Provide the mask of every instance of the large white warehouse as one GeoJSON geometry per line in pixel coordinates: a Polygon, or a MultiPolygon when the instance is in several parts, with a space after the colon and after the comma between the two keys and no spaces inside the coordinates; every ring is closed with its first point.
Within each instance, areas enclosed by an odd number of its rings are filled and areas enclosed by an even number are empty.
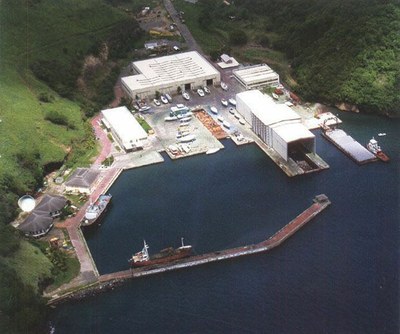
{"type": "Polygon", "coordinates": [[[299,153],[315,153],[315,136],[302,124],[301,117],[295,112],[287,106],[283,104],[277,104],[268,96],[263,94],[257,90],[251,90],[240,93],[236,95],[237,107],[238,112],[242,115],[251,126],[253,131],[269,146],[275,150],[287,162],[291,155],[295,155],[299,153]]]}
{"type": "Polygon", "coordinates": [[[132,70],[136,74],[121,78],[122,85],[125,91],[132,99],[138,98],[154,97],[156,92],[176,94],[179,86],[181,90],[189,90],[204,86],[210,86],[221,83],[220,72],[213,67],[207,60],[196,51],[177,54],[137,61],[132,63],[132,70]]]}
{"type": "Polygon", "coordinates": [[[112,133],[114,137],[118,142],[121,147],[127,152],[142,149],[147,142],[148,135],[142,127],[128,109],[124,106],[120,107],[102,110],[103,120],[102,120],[105,125],[112,133]]]}
{"type": "Polygon", "coordinates": [[[266,64],[260,64],[258,65],[250,66],[238,69],[233,71],[235,77],[246,89],[250,89],[259,88],[265,86],[276,87],[280,85],[279,75],[274,71],[266,64]]]}

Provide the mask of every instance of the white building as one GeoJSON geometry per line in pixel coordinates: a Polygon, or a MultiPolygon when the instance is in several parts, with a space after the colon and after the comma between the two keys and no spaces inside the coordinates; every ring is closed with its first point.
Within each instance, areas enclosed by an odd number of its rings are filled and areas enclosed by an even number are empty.
{"type": "Polygon", "coordinates": [[[203,86],[212,86],[220,83],[220,73],[202,56],[196,50],[191,52],[179,53],[171,55],[133,62],[131,66],[135,74],[133,75],[121,78],[122,85],[126,93],[133,99],[138,98],[154,97],[156,92],[174,94],[178,91],[178,86],[182,90],[191,90],[203,86]]]}
{"type": "Polygon", "coordinates": [[[235,77],[246,89],[250,89],[259,88],[265,86],[276,87],[280,85],[279,75],[274,71],[266,64],[261,64],[259,65],[250,66],[235,70],[234,69],[233,73],[235,77]]]}
{"type": "Polygon", "coordinates": [[[295,151],[305,151],[315,153],[315,137],[302,123],[301,117],[294,111],[284,104],[276,104],[273,99],[257,90],[251,90],[240,93],[236,95],[237,107],[238,111],[252,127],[253,132],[259,136],[266,144],[272,148],[284,159],[288,161],[290,154],[295,151]]]}
{"type": "Polygon", "coordinates": [[[110,130],[120,146],[127,152],[142,149],[147,142],[147,138],[148,136],[146,132],[127,108],[124,106],[122,107],[112,108],[110,109],[102,110],[103,122],[109,130],[110,130]]]}

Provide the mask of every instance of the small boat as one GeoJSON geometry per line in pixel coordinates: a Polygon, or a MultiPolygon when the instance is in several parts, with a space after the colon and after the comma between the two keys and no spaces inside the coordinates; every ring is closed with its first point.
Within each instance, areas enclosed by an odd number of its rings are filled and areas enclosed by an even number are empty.
{"type": "Polygon", "coordinates": [[[228,101],[231,105],[236,106],[236,104],[237,104],[235,99],[231,98],[230,97],[228,101]]]}
{"type": "Polygon", "coordinates": [[[239,119],[239,123],[242,125],[246,125],[244,124],[246,123],[244,119],[240,118],[242,119],[239,119]]]}
{"type": "Polygon", "coordinates": [[[223,98],[222,100],[221,98],[221,104],[226,107],[228,106],[228,101],[227,100],[223,98]]]}
{"type": "Polygon", "coordinates": [[[218,121],[223,122],[224,120],[225,119],[221,116],[218,116],[217,119],[218,121]]]}
{"type": "Polygon", "coordinates": [[[218,113],[218,109],[216,107],[212,106],[211,108],[210,106],[210,110],[213,114],[217,115],[218,113]]]}
{"type": "Polygon", "coordinates": [[[204,92],[200,87],[198,90],[197,88],[197,93],[200,97],[204,97],[205,93],[204,92]]]}
{"type": "Polygon", "coordinates": [[[192,251],[192,245],[184,245],[183,238],[181,238],[182,246],[175,249],[171,247],[162,250],[158,253],[150,256],[148,251],[149,247],[144,240],[144,246],[142,251],[138,252],[132,256],[130,260],[128,261],[132,267],[142,267],[146,266],[166,263],[170,262],[190,256],[192,251]]]}
{"type": "Polygon", "coordinates": [[[374,154],[375,154],[376,157],[382,161],[387,162],[391,159],[383,152],[378,144],[377,140],[373,137],[369,142],[367,145],[367,149],[374,154]]]}
{"type": "Polygon", "coordinates": [[[231,107],[230,109],[229,107],[229,113],[233,115],[235,114],[235,109],[231,107]]]}
{"type": "Polygon", "coordinates": [[[280,99],[279,98],[279,97],[276,93],[272,93],[272,97],[276,100],[280,99]]]}
{"type": "Polygon", "coordinates": [[[204,85],[203,90],[206,94],[210,94],[210,90],[206,85],[205,87],[204,85]]]}
{"type": "Polygon", "coordinates": [[[221,81],[221,88],[226,91],[228,90],[228,85],[225,83],[221,81]]]}
{"type": "Polygon", "coordinates": [[[177,138],[177,141],[183,143],[187,142],[191,142],[197,139],[196,138],[194,135],[190,134],[187,135],[180,137],[182,138],[177,138]]]}
{"type": "Polygon", "coordinates": [[[230,129],[230,123],[226,121],[223,121],[223,126],[228,129],[230,129]]]}
{"type": "Polygon", "coordinates": [[[378,136],[383,137],[381,136],[386,136],[386,133],[378,133],[378,136]]]}
{"type": "Polygon", "coordinates": [[[168,116],[163,119],[166,121],[173,121],[178,120],[178,117],[176,116],[168,116]]]}
{"type": "Polygon", "coordinates": [[[221,149],[219,148],[212,148],[206,151],[207,156],[208,155],[213,154],[219,151],[221,149]]]}
{"type": "Polygon", "coordinates": [[[81,223],[82,226],[88,226],[94,224],[94,223],[99,221],[103,214],[106,212],[107,208],[111,202],[112,196],[113,195],[107,194],[101,194],[95,202],[89,205],[85,212],[84,218],[83,219],[81,223]]]}
{"type": "Polygon", "coordinates": [[[156,106],[160,106],[161,104],[161,102],[157,99],[153,99],[153,101],[156,106]]]}
{"type": "Polygon", "coordinates": [[[234,116],[235,118],[239,120],[240,118],[240,114],[236,112],[235,111],[234,116]]]}

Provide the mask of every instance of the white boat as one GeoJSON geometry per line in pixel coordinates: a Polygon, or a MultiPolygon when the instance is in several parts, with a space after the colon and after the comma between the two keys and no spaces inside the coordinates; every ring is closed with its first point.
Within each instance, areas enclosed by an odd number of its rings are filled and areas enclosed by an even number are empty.
{"type": "Polygon", "coordinates": [[[235,112],[234,108],[229,108],[229,113],[233,115],[235,114],[235,112]]]}
{"type": "Polygon", "coordinates": [[[206,85],[205,87],[204,85],[203,90],[206,94],[210,94],[210,90],[206,85]]]}
{"type": "Polygon", "coordinates": [[[153,101],[156,106],[160,106],[161,104],[159,100],[157,99],[153,99],[153,101]]]}
{"type": "Polygon", "coordinates": [[[279,96],[277,94],[273,93],[272,92],[272,97],[276,100],[280,99],[279,98],[279,96]]]}
{"type": "Polygon", "coordinates": [[[162,94],[160,98],[162,102],[162,103],[167,104],[168,103],[168,99],[163,95],[162,94]]]}
{"type": "Polygon", "coordinates": [[[230,125],[231,126],[229,122],[225,121],[223,121],[223,126],[228,129],[230,129],[230,125]]]}
{"type": "Polygon", "coordinates": [[[240,113],[239,115],[236,111],[234,114],[234,117],[239,120],[240,118],[240,113]]]}
{"type": "Polygon", "coordinates": [[[378,136],[383,137],[381,136],[386,136],[386,133],[378,133],[378,136]]]}
{"type": "Polygon", "coordinates": [[[226,107],[228,106],[228,101],[227,100],[223,98],[222,100],[221,98],[221,104],[226,107]]]}
{"type": "Polygon", "coordinates": [[[226,91],[228,90],[228,85],[225,83],[221,81],[221,88],[226,91]]]}
{"type": "Polygon", "coordinates": [[[224,120],[225,119],[221,116],[218,116],[217,119],[218,121],[223,122],[224,120]]]}
{"type": "Polygon", "coordinates": [[[184,124],[186,124],[190,122],[191,120],[191,116],[187,116],[189,117],[185,117],[181,119],[180,120],[181,125],[184,124]]]}
{"type": "Polygon", "coordinates": [[[200,97],[204,97],[205,93],[204,92],[200,87],[198,90],[197,88],[197,93],[200,97]]]}
{"type": "Polygon", "coordinates": [[[182,97],[186,100],[189,100],[190,99],[190,95],[185,91],[182,93],[182,97]]]}
{"type": "Polygon", "coordinates": [[[178,138],[178,142],[184,143],[186,142],[190,142],[196,140],[196,137],[194,135],[190,134],[185,136],[184,136],[180,138],[178,138]]]}
{"type": "Polygon", "coordinates": [[[190,131],[186,130],[182,130],[184,131],[178,131],[176,138],[179,139],[189,135],[190,133],[190,131]]]}
{"type": "Polygon", "coordinates": [[[239,123],[242,125],[246,125],[244,124],[246,123],[244,119],[239,119],[239,123]]]}
{"type": "Polygon", "coordinates": [[[232,98],[228,98],[230,99],[228,101],[231,105],[236,106],[236,100],[232,98]]]}
{"type": "Polygon", "coordinates": [[[194,114],[190,111],[185,112],[181,111],[183,112],[177,114],[176,117],[177,115],[178,119],[182,119],[188,117],[190,117],[194,114]]]}
{"type": "Polygon", "coordinates": [[[168,116],[163,119],[166,121],[173,121],[178,120],[178,117],[176,116],[168,116]]]}
{"type": "Polygon", "coordinates": [[[213,154],[219,151],[221,149],[219,148],[212,148],[206,151],[207,156],[208,155],[213,154]]]}
{"type": "Polygon", "coordinates": [[[210,106],[210,110],[213,114],[217,115],[218,113],[218,109],[216,107],[212,106],[211,108],[210,106]]]}

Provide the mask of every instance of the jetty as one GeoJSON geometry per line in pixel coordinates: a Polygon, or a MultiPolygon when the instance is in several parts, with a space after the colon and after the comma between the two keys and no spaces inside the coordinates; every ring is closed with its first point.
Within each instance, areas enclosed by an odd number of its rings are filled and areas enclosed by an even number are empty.
{"type": "Polygon", "coordinates": [[[322,194],[315,197],[312,205],[269,238],[259,243],[198,255],[193,256],[168,263],[160,265],[156,265],[132,269],[101,275],[97,278],[97,282],[73,291],[70,290],[64,294],[59,293],[53,296],[48,303],[52,305],[63,301],[83,298],[101,291],[104,291],[127,280],[166,272],[200,265],[244,256],[266,252],[278,246],[295,233],[306,224],[330,205],[331,203],[326,195],[322,194]]]}
{"type": "Polygon", "coordinates": [[[359,165],[362,165],[370,162],[377,161],[376,156],[355,140],[344,131],[340,129],[334,129],[327,127],[322,132],[323,137],[332,143],[343,152],[359,165]]]}

